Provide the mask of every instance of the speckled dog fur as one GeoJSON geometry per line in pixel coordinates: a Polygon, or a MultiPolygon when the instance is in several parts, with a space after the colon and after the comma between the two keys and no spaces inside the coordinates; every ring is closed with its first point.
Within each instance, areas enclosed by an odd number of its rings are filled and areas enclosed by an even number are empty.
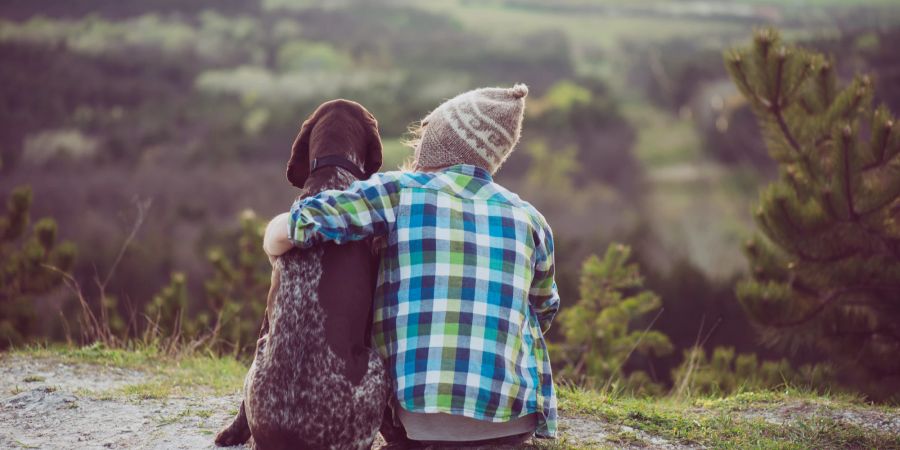
{"type": "Polygon", "coordinates": [[[271,429],[290,430],[307,448],[360,449],[370,447],[380,424],[388,392],[384,365],[377,353],[370,348],[368,370],[359,384],[354,386],[342,374],[344,362],[337,358],[325,343],[324,315],[314,287],[321,276],[322,249],[317,247],[305,251],[294,250],[277,260],[275,270],[282,275],[268,334],[259,343],[256,356],[245,381],[245,404],[250,430],[271,429]]]}
{"type": "MultiPolygon", "coordinates": [[[[216,445],[235,445],[249,441],[251,448],[370,449],[381,421],[390,391],[390,381],[387,377],[384,364],[375,350],[367,347],[355,362],[368,356],[368,365],[357,383],[347,378],[346,362],[336,355],[326,340],[328,319],[320,297],[320,282],[323,278],[323,259],[328,243],[305,249],[295,248],[276,259],[273,269],[272,289],[254,360],[245,379],[243,403],[233,423],[217,435],[216,445]]],[[[327,113],[329,108],[348,108],[356,114],[356,107],[371,117],[363,107],[351,102],[337,101],[324,104],[305,122],[296,142],[287,174],[292,183],[305,182],[303,197],[328,189],[344,189],[357,179],[341,167],[319,172],[316,182],[306,181],[309,172],[292,177],[292,165],[305,132],[308,147],[309,135],[321,116],[327,113]]],[[[345,148],[341,155],[368,173],[372,169],[356,150],[345,148]]],[[[364,268],[375,265],[374,259],[352,262],[364,268]]],[[[370,241],[344,244],[363,247],[369,252],[370,241]]],[[[330,116],[330,120],[351,120],[339,114],[330,116]]],[[[380,166],[380,140],[377,147],[377,165],[380,166]]],[[[371,118],[372,125],[377,139],[377,123],[371,118]]],[[[300,163],[308,165],[308,158],[300,163]]]]}

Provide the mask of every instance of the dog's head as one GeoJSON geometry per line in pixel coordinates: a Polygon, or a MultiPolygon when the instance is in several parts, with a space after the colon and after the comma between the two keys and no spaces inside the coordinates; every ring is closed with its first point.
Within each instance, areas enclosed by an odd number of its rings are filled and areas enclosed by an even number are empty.
{"type": "Polygon", "coordinates": [[[300,131],[293,144],[291,155],[287,167],[287,177],[290,183],[299,188],[303,187],[310,173],[310,162],[312,158],[318,158],[329,155],[340,155],[361,166],[367,178],[378,171],[382,164],[382,146],[376,118],[361,105],[352,101],[340,99],[323,103],[303,122],[300,131]]]}

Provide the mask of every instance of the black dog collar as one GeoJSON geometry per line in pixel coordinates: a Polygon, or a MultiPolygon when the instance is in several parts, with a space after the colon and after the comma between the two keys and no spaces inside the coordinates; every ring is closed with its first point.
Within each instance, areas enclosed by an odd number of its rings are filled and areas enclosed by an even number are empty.
{"type": "Polygon", "coordinates": [[[313,159],[311,162],[310,174],[321,168],[331,166],[337,166],[349,171],[352,174],[358,179],[362,180],[368,178],[368,175],[361,170],[354,163],[340,155],[329,155],[313,159]]]}

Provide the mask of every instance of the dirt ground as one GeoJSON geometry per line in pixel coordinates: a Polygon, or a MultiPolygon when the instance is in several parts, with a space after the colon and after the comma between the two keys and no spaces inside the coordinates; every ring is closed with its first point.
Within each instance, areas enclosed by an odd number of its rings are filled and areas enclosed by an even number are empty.
{"type": "MultiPolygon", "coordinates": [[[[162,399],[143,399],[121,394],[123,388],[148,382],[149,374],[142,371],[80,363],[64,363],[51,359],[11,356],[0,359],[0,448],[83,449],[133,448],[140,449],[214,449],[213,439],[217,431],[231,420],[239,403],[238,395],[201,395],[194,397],[173,396],[162,399]]],[[[563,422],[562,426],[570,444],[590,447],[592,442],[602,442],[610,431],[608,425],[592,419],[572,417],[563,422]]],[[[378,436],[373,448],[381,448],[385,442],[378,436]]]]}
{"type": "Polygon", "coordinates": [[[84,364],[65,364],[51,360],[18,358],[3,358],[0,370],[0,448],[97,449],[120,448],[196,449],[215,448],[212,441],[215,432],[230,419],[239,400],[237,395],[195,398],[135,399],[122,395],[103,394],[128,386],[146,382],[147,374],[140,371],[84,364]]]}
{"type": "MultiPolygon", "coordinates": [[[[160,398],[146,398],[128,393],[128,388],[147,383],[153,375],[143,371],[81,363],[64,363],[51,358],[33,358],[6,355],[0,358],[0,449],[98,449],[121,448],[152,449],[214,449],[213,438],[218,430],[229,423],[239,403],[239,395],[194,394],[190,396],[167,395],[160,398]]],[[[536,440],[534,448],[692,448],[624,426],[619,426],[591,417],[565,415],[564,411],[560,420],[560,439],[555,442],[536,440]],[[634,435],[634,443],[608,438],[622,433],[634,435]]],[[[762,419],[771,423],[787,423],[799,415],[826,417],[883,433],[900,434],[900,416],[879,411],[835,411],[800,402],[780,405],[771,409],[750,409],[740,412],[742,416],[762,419]]],[[[373,448],[382,448],[383,442],[379,435],[373,448]]]]}

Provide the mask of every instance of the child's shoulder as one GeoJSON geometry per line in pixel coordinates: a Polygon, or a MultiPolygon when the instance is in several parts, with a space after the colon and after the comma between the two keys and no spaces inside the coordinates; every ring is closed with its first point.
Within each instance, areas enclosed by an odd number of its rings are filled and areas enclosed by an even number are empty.
{"type": "Polygon", "coordinates": [[[370,179],[375,182],[384,184],[389,183],[395,183],[405,187],[411,187],[423,185],[429,181],[434,177],[434,173],[424,172],[416,172],[400,170],[380,172],[373,175],[370,179]]]}
{"type": "Polygon", "coordinates": [[[512,205],[523,209],[532,219],[539,228],[550,228],[543,214],[533,205],[529,202],[523,199],[516,193],[495,182],[493,184],[498,193],[501,194],[504,199],[512,205]]]}

